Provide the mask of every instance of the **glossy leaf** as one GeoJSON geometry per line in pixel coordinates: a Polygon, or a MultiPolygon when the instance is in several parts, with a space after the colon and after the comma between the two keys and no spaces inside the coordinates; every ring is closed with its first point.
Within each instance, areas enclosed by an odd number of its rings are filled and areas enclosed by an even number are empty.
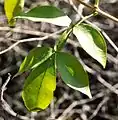
{"type": "Polygon", "coordinates": [[[52,48],[44,47],[38,47],[36,48],[35,48],[29,52],[28,56],[26,56],[24,60],[20,66],[19,73],[21,73],[30,69],[32,69],[38,66],[48,59],[53,53],[53,49],[52,48]]]}
{"type": "Polygon", "coordinates": [[[15,17],[17,18],[27,19],[35,22],[45,22],[50,23],[61,26],[69,26],[71,22],[71,19],[66,15],[59,9],[53,6],[38,6],[34,8],[27,12],[23,13],[22,12],[19,16],[15,17]]]}
{"type": "Polygon", "coordinates": [[[80,44],[85,51],[100,63],[103,65],[104,68],[106,65],[106,61],[107,57],[106,59],[107,50],[105,41],[103,37],[99,31],[91,26],[87,24],[79,24],[81,25],[77,25],[73,28],[73,32],[74,34],[77,38],[80,44]]]}
{"type": "Polygon", "coordinates": [[[53,98],[53,93],[56,87],[56,82],[55,67],[54,58],[49,58],[49,59],[33,70],[25,81],[24,89],[23,90],[22,95],[25,105],[29,111],[39,111],[45,109],[50,103],[53,98]]]}
{"type": "Polygon", "coordinates": [[[8,23],[10,26],[14,26],[15,25],[15,21],[14,16],[15,16],[21,12],[24,6],[24,0],[5,0],[4,3],[5,1],[4,5],[5,13],[7,17],[8,21],[8,23]]]}
{"type": "Polygon", "coordinates": [[[87,95],[91,98],[91,95],[89,87],[89,83],[88,76],[86,72],[83,67],[76,58],[77,57],[75,57],[70,54],[61,52],[57,52],[56,59],[57,68],[61,76],[63,81],[70,87],[83,93],[87,95]]]}

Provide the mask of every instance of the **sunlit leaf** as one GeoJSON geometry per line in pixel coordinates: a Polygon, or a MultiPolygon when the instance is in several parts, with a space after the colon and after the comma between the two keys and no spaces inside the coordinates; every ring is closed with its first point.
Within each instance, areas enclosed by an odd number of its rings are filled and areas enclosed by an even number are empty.
{"type": "Polygon", "coordinates": [[[53,53],[53,49],[52,48],[44,47],[38,47],[36,48],[35,48],[29,52],[28,56],[26,56],[24,60],[20,66],[19,73],[21,73],[30,69],[32,69],[36,67],[48,59],[53,53]]]}
{"type": "Polygon", "coordinates": [[[53,6],[38,6],[34,8],[28,11],[29,12],[22,13],[15,18],[19,18],[26,19],[36,22],[45,22],[50,23],[61,26],[69,26],[71,22],[71,19],[66,15],[59,9],[53,6]]]}
{"type": "Polygon", "coordinates": [[[52,57],[50,58],[39,66],[37,67],[33,70],[25,81],[24,89],[23,90],[22,95],[25,105],[29,111],[39,111],[45,109],[50,103],[53,98],[53,93],[56,87],[56,82],[55,67],[55,63],[54,56],[52,59],[52,57]]]}
{"type": "Polygon", "coordinates": [[[61,76],[63,81],[70,87],[83,93],[87,95],[91,98],[91,95],[89,87],[89,83],[88,76],[86,72],[83,67],[76,58],[77,57],[75,57],[70,54],[61,52],[57,52],[56,59],[57,68],[61,76]]]}
{"type": "Polygon", "coordinates": [[[9,25],[12,26],[16,25],[15,24],[15,21],[14,16],[20,13],[22,10],[24,6],[24,0],[4,0],[5,3],[4,4],[5,13],[7,17],[9,25]]]}
{"type": "Polygon", "coordinates": [[[107,57],[106,59],[107,50],[105,41],[103,37],[99,31],[91,26],[87,24],[79,24],[81,25],[77,25],[73,28],[73,32],[74,34],[77,38],[80,44],[85,51],[100,63],[103,65],[104,68],[106,65],[106,61],[107,57]]]}

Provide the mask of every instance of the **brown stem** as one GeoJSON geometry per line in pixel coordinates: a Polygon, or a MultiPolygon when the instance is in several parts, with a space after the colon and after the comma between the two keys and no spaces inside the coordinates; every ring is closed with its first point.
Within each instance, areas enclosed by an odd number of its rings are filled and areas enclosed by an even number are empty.
{"type": "Polygon", "coordinates": [[[92,10],[94,10],[100,14],[101,15],[105,17],[110,19],[115,22],[118,22],[118,18],[115,17],[105,12],[98,8],[96,8],[96,7],[84,2],[83,0],[78,0],[78,2],[79,2],[88,8],[92,10]]]}

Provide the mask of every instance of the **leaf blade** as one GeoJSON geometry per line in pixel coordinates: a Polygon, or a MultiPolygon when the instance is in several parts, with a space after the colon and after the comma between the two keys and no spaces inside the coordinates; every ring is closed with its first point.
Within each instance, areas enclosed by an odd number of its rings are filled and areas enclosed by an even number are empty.
{"type": "Polygon", "coordinates": [[[4,5],[5,13],[8,20],[8,24],[11,26],[14,26],[15,25],[15,21],[16,21],[14,17],[16,15],[21,12],[24,6],[24,0],[5,0],[4,5]]]}
{"type": "Polygon", "coordinates": [[[61,52],[57,52],[56,59],[57,68],[59,72],[61,75],[63,81],[70,87],[81,92],[85,94],[89,97],[91,98],[91,95],[89,87],[89,82],[87,74],[80,63],[79,62],[75,57],[70,54],[61,52]]]}
{"type": "Polygon", "coordinates": [[[50,23],[61,26],[69,26],[71,22],[71,19],[67,16],[59,9],[53,6],[38,6],[34,8],[33,7],[30,11],[23,13],[19,14],[21,15],[16,16],[16,18],[26,19],[36,22],[45,22],[50,23]]]}
{"type": "Polygon", "coordinates": [[[107,52],[107,49],[105,41],[103,37],[99,31],[91,26],[87,24],[82,24],[75,26],[73,29],[73,33],[77,38],[80,44],[85,51],[96,60],[105,68],[106,64],[107,54],[106,56],[107,52]]]}
{"type": "Polygon", "coordinates": [[[39,66],[31,72],[31,73],[28,77],[25,82],[24,88],[22,93],[22,97],[24,101],[25,105],[29,111],[39,111],[45,109],[50,103],[53,97],[53,93],[56,87],[56,76],[55,72],[54,59],[48,59],[46,62],[41,64],[41,66],[39,66]]]}
{"type": "Polygon", "coordinates": [[[45,61],[53,54],[53,49],[48,47],[38,47],[33,49],[29,52],[28,56],[26,56],[24,60],[20,66],[19,73],[21,73],[30,69],[32,69],[43,63],[45,61]]]}

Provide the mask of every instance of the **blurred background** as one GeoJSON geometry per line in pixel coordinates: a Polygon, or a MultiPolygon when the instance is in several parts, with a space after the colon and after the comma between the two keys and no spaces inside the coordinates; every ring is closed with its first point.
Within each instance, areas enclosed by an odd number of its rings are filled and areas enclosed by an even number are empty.
{"type": "MultiPolygon", "coordinates": [[[[75,36],[71,35],[67,43],[63,49],[63,51],[70,52],[83,62],[85,69],[87,69],[90,81],[90,87],[93,98],[91,99],[77,91],[70,88],[61,80],[60,76],[57,76],[57,87],[54,93],[54,98],[52,102],[49,107],[45,110],[37,113],[32,111],[32,113],[28,112],[24,105],[23,101],[21,97],[21,92],[23,87],[24,81],[27,75],[23,74],[11,80],[10,81],[7,86],[7,89],[4,94],[4,98],[14,112],[22,116],[20,119],[19,116],[14,117],[2,108],[2,103],[0,100],[0,120],[22,120],[26,117],[30,120],[118,120],[118,55],[114,48],[112,47],[106,39],[107,46],[108,56],[107,64],[104,70],[101,65],[96,61],[89,56],[80,46],[75,36]]],[[[12,30],[8,26],[6,18],[4,12],[3,0],[0,0],[0,52],[6,49],[13,44],[18,41],[27,39],[34,38],[34,41],[24,42],[19,44],[8,51],[0,55],[0,88],[4,84],[8,77],[9,72],[13,77],[18,71],[19,67],[22,62],[24,58],[28,53],[29,51],[37,46],[49,46],[53,47],[58,39],[59,36],[64,27],[61,27],[46,23],[36,23],[26,20],[18,20],[16,26],[12,30]],[[57,34],[42,40],[38,40],[38,38],[49,35],[57,31],[57,34]]],[[[37,5],[53,5],[58,7],[64,11],[74,22],[80,19],[80,14],[87,15],[91,13],[91,11],[79,4],[73,5],[71,0],[26,0],[25,5],[25,11],[37,5]]],[[[118,23],[112,21],[112,20],[102,17],[99,15],[88,20],[93,23],[99,27],[107,33],[107,34],[118,47],[118,23]]],[[[118,18],[118,0],[100,0],[100,8],[104,11],[109,13],[114,16],[118,18]]],[[[94,0],[86,0],[90,4],[94,3],[94,0]]]]}

